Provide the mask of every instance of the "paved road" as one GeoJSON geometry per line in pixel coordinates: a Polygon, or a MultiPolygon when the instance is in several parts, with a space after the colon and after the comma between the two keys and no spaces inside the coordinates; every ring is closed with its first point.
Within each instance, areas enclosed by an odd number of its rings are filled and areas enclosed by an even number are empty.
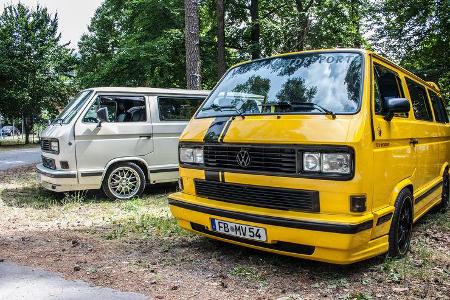
{"type": "Polygon", "coordinates": [[[7,169],[26,165],[30,165],[38,163],[41,159],[41,153],[39,148],[28,148],[24,149],[6,150],[0,152],[0,172],[7,169]]]}
{"type": "Polygon", "coordinates": [[[149,299],[140,294],[119,292],[111,289],[90,286],[86,283],[78,281],[68,281],[56,274],[28,267],[24,267],[8,262],[0,263],[0,299],[19,300],[45,300],[49,299],[60,300],[90,300],[97,299],[120,300],[142,300],[149,299]]]}

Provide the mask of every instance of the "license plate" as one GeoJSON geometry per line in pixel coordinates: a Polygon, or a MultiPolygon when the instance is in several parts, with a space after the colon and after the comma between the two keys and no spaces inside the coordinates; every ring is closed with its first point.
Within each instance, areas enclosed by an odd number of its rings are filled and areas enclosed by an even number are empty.
{"type": "Polygon", "coordinates": [[[264,242],[267,240],[266,231],[264,228],[235,223],[216,219],[211,219],[211,227],[213,231],[236,237],[259,241],[264,242]]]}

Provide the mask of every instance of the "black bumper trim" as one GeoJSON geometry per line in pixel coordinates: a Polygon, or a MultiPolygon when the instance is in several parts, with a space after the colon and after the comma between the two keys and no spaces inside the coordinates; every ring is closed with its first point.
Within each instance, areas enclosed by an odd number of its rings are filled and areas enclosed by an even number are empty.
{"type": "Polygon", "coordinates": [[[348,234],[354,234],[372,228],[373,224],[373,220],[371,220],[357,224],[338,224],[319,222],[298,220],[268,216],[264,216],[244,213],[225,210],[193,204],[169,198],[169,205],[171,205],[186,209],[223,217],[269,225],[291,228],[337,233],[348,234]]]}
{"type": "Polygon", "coordinates": [[[173,172],[178,172],[179,170],[179,168],[177,167],[175,168],[170,168],[154,169],[150,170],[150,173],[156,173],[173,172]]]}
{"type": "Polygon", "coordinates": [[[281,241],[273,244],[265,243],[242,238],[232,236],[216,232],[210,230],[204,226],[196,223],[191,222],[191,228],[196,231],[212,236],[222,238],[228,240],[239,242],[244,244],[256,246],[268,249],[271,249],[280,251],[293,253],[307,255],[311,255],[315,252],[315,247],[307,245],[284,242],[281,241]]]}
{"type": "Polygon", "coordinates": [[[440,182],[438,183],[432,187],[427,191],[421,195],[416,198],[415,199],[415,204],[419,203],[421,201],[431,194],[437,189],[440,188],[443,183],[444,182],[440,182]]]}
{"type": "Polygon", "coordinates": [[[97,172],[81,172],[81,177],[93,177],[102,176],[103,174],[103,172],[99,172],[101,171],[97,172]]]}

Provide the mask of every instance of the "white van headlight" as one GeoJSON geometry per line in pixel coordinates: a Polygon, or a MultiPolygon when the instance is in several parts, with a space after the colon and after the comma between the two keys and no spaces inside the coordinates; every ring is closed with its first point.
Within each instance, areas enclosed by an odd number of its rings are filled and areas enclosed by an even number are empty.
{"type": "Polygon", "coordinates": [[[180,148],[179,153],[180,162],[183,163],[203,164],[204,162],[203,149],[201,148],[195,148],[184,147],[180,148]]]}
{"type": "Polygon", "coordinates": [[[347,153],[320,153],[305,152],[303,155],[303,172],[315,172],[341,174],[350,174],[352,170],[352,161],[351,154],[347,153]]]}
{"type": "Polygon", "coordinates": [[[57,140],[52,140],[50,143],[50,147],[51,151],[59,153],[59,141],[57,140]]]}

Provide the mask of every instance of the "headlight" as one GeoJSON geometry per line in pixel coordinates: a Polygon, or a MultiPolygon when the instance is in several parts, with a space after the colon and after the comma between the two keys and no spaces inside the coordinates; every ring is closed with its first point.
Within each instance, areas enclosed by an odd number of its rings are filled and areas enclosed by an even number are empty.
{"type": "Polygon", "coordinates": [[[55,152],[59,152],[59,142],[57,141],[51,141],[50,143],[50,147],[51,151],[55,152]]]}
{"type": "Polygon", "coordinates": [[[303,167],[304,171],[311,172],[319,172],[321,167],[320,160],[320,153],[304,153],[303,160],[303,167]]]}
{"type": "Polygon", "coordinates": [[[315,172],[341,174],[350,174],[352,167],[351,158],[351,154],[347,153],[319,153],[305,152],[303,155],[303,172],[315,172]]]}
{"type": "Polygon", "coordinates": [[[203,149],[201,148],[194,148],[182,147],[184,148],[180,148],[179,152],[180,162],[185,163],[203,164],[204,162],[203,153],[203,149]]]}
{"type": "Polygon", "coordinates": [[[322,154],[322,162],[321,171],[324,173],[350,174],[351,170],[351,159],[350,154],[342,153],[326,153],[322,154]]]}

